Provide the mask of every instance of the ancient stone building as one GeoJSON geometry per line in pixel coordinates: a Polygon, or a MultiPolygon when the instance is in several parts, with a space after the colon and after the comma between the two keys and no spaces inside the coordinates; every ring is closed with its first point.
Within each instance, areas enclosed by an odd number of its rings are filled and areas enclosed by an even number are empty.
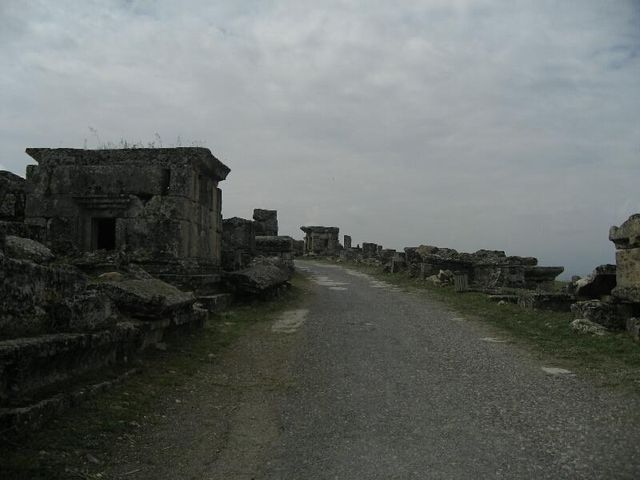
{"type": "Polygon", "coordinates": [[[277,236],[278,234],[277,210],[254,209],[253,215],[253,219],[255,223],[256,236],[277,236]]]}
{"type": "Polygon", "coordinates": [[[30,148],[26,152],[39,163],[27,167],[25,222],[45,227],[45,240],[55,251],[67,253],[97,251],[126,251],[130,258],[143,263],[151,273],[161,273],[162,265],[173,264],[169,270],[176,272],[176,263],[187,270],[211,271],[220,265],[222,228],[221,211],[221,192],[217,183],[225,179],[230,169],[212,155],[208,148],[177,148],[91,150],[30,148]]]}
{"type": "Polygon", "coordinates": [[[345,249],[351,249],[352,247],[352,240],[351,236],[347,235],[344,235],[344,238],[343,245],[345,249]]]}
{"type": "Polygon", "coordinates": [[[304,241],[304,250],[305,254],[327,255],[332,255],[337,254],[340,248],[339,241],[339,228],[335,227],[315,226],[305,226],[300,228],[306,235],[304,241]]]}
{"type": "Polygon", "coordinates": [[[79,149],[27,149],[27,153],[40,164],[27,167],[27,189],[26,222],[46,225],[48,241],[62,243],[78,251],[113,250],[126,247],[130,250],[182,258],[198,258],[218,260],[220,256],[221,198],[218,182],[226,178],[229,169],[204,148],[162,148],[156,149],[83,150],[79,149]]]}

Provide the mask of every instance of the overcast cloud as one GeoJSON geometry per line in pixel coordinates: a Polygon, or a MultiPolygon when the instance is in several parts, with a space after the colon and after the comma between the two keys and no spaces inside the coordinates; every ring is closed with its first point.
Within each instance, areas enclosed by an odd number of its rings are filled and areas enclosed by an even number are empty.
{"type": "Polygon", "coordinates": [[[156,132],[165,146],[202,143],[233,170],[223,185],[223,215],[249,217],[254,207],[278,209],[281,232],[301,238],[300,224],[337,225],[357,243],[372,241],[396,248],[424,243],[470,251],[481,248],[502,249],[511,254],[539,256],[541,263],[566,265],[568,273],[587,274],[596,264],[614,261],[614,247],[607,239],[608,228],[640,210],[640,2],[623,0],[431,1],[176,1],[0,0],[0,167],[24,175],[27,146],[93,148],[104,142],[158,142],[156,132]]]}

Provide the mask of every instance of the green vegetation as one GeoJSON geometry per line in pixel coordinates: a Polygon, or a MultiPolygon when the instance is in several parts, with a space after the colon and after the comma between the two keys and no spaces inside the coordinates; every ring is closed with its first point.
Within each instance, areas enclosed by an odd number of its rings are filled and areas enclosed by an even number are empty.
{"type": "Polygon", "coordinates": [[[513,342],[526,347],[534,353],[551,359],[571,370],[578,370],[593,377],[598,384],[630,389],[640,393],[640,345],[624,332],[612,333],[605,336],[596,336],[575,333],[569,326],[573,318],[571,313],[564,313],[524,309],[513,304],[500,305],[490,300],[486,294],[472,292],[456,293],[452,287],[437,287],[430,283],[410,278],[404,273],[382,273],[380,268],[351,263],[345,265],[409,290],[421,292],[446,304],[467,318],[489,324],[513,342]]]}
{"type": "Polygon", "coordinates": [[[19,437],[0,434],[0,478],[4,480],[15,479],[45,480],[75,478],[84,479],[103,478],[100,473],[91,473],[99,469],[95,462],[108,463],[110,447],[119,442],[127,442],[132,433],[142,425],[155,423],[162,419],[162,400],[185,384],[207,363],[216,362],[219,355],[254,324],[273,320],[282,311],[295,307],[304,301],[304,294],[308,289],[307,279],[296,274],[291,283],[291,288],[278,299],[268,302],[256,301],[248,305],[238,306],[218,315],[213,315],[202,329],[187,335],[178,336],[167,344],[166,351],[151,349],[141,361],[141,373],[134,375],[104,394],[98,395],[53,421],[40,431],[19,437]]]}

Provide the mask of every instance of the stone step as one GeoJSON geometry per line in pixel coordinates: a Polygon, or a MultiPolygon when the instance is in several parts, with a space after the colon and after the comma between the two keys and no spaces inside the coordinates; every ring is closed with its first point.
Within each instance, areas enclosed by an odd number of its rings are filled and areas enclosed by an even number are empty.
{"type": "Polygon", "coordinates": [[[197,302],[206,310],[212,313],[216,313],[224,310],[228,308],[231,304],[233,300],[232,294],[226,293],[220,293],[220,294],[201,296],[197,297],[197,302]]]}

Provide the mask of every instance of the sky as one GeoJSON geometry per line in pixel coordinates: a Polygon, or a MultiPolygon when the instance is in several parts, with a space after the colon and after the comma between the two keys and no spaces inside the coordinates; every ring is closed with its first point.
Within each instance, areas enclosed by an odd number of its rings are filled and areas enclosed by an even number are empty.
{"type": "Polygon", "coordinates": [[[356,243],[375,242],[393,249],[427,244],[467,251],[485,248],[539,258],[541,264],[566,266],[566,275],[589,273],[596,265],[614,262],[614,248],[607,231],[640,210],[640,0],[406,0],[399,2],[376,0],[175,1],[171,0],[0,0],[0,168],[23,175],[31,159],[24,153],[25,147],[61,147],[92,148],[124,142],[160,146],[206,146],[232,170],[223,184],[223,216],[251,218],[253,208],[277,209],[281,233],[302,239],[301,225],[337,226],[356,243]]]}

